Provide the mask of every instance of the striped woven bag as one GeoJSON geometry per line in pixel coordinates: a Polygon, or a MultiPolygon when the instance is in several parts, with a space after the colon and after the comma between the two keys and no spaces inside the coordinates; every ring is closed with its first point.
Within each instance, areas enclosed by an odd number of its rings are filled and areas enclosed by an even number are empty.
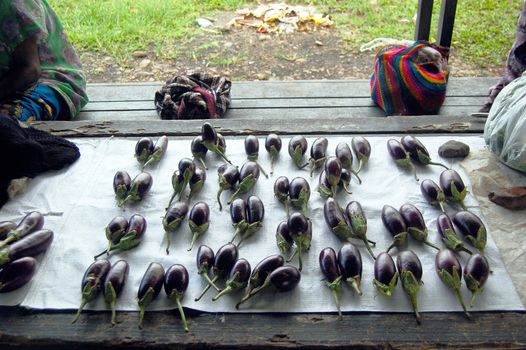
{"type": "Polygon", "coordinates": [[[375,56],[375,68],[370,83],[372,100],[383,109],[386,115],[410,115],[437,114],[445,99],[449,72],[447,68],[448,50],[431,45],[425,41],[416,41],[412,46],[401,45],[388,45],[381,48],[375,56]]]}

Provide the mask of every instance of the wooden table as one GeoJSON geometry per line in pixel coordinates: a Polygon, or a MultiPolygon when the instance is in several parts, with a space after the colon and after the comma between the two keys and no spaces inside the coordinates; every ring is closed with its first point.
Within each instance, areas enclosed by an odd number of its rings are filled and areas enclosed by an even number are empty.
{"type": "MultiPolygon", "coordinates": [[[[188,311],[191,332],[185,333],[180,326],[175,311],[147,312],[143,330],[137,329],[137,312],[120,312],[119,319],[123,322],[112,328],[108,327],[110,312],[86,312],[75,325],[71,325],[72,313],[60,311],[38,311],[4,307],[0,311],[0,347],[52,349],[124,348],[129,349],[152,348],[158,349],[201,348],[236,349],[289,348],[429,348],[443,347],[462,348],[526,348],[526,318],[524,312],[475,312],[470,322],[460,313],[424,313],[422,325],[416,326],[413,314],[351,313],[338,320],[335,315],[317,314],[213,314],[188,311]]],[[[224,135],[266,134],[272,131],[284,134],[331,134],[470,133],[481,134],[484,124],[484,118],[471,116],[482,104],[488,88],[496,79],[453,79],[450,83],[446,102],[439,116],[397,117],[385,118],[369,99],[368,81],[235,82],[232,89],[233,103],[225,119],[213,121],[224,135]]],[[[94,137],[152,135],[191,135],[199,132],[203,121],[158,121],[153,106],[153,93],[161,84],[141,85],[90,85],[89,90],[92,101],[81,114],[79,122],[36,122],[33,126],[67,137],[94,137]]]]}

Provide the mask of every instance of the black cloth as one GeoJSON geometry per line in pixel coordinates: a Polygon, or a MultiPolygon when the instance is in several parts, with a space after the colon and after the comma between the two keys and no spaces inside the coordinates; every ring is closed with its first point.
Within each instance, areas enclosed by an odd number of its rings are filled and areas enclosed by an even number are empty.
{"type": "Polygon", "coordinates": [[[33,178],[39,174],[49,170],[58,170],[76,161],[80,156],[80,152],[76,145],[65,139],[31,127],[25,128],[21,126],[17,120],[9,116],[0,116],[0,162],[1,166],[0,177],[0,207],[8,200],[7,188],[11,180],[17,178],[26,177],[33,178]]]}

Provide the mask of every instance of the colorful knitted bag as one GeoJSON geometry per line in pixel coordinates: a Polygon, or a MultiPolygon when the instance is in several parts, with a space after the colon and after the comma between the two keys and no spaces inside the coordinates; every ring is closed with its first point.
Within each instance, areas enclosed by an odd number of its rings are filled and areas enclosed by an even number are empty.
{"type": "Polygon", "coordinates": [[[372,100],[383,109],[386,115],[410,115],[437,114],[445,99],[449,71],[447,67],[448,49],[439,48],[424,41],[416,41],[412,46],[401,45],[388,45],[381,48],[375,56],[375,69],[370,82],[372,100]]]}

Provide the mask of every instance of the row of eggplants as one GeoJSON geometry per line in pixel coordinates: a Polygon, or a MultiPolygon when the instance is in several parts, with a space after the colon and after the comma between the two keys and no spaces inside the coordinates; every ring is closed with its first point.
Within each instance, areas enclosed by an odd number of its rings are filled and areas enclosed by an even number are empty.
{"type": "Polygon", "coordinates": [[[458,203],[466,211],[464,200],[468,193],[468,190],[458,172],[452,169],[448,169],[441,173],[439,179],[439,186],[432,179],[424,179],[420,185],[420,189],[423,196],[430,204],[439,206],[441,211],[445,214],[444,203],[447,201],[458,203]]]}
{"type": "Polygon", "coordinates": [[[0,293],[5,293],[13,291],[27,284],[33,277],[37,267],[37,262],[34,257],[47,250],[53,240],[54,235],[53,231],[43,228],[44,224],[44,217],[39,211],[32,211],[25,216],[18,224],[11,221],[6,221],[0,222],[0,293]]]}

